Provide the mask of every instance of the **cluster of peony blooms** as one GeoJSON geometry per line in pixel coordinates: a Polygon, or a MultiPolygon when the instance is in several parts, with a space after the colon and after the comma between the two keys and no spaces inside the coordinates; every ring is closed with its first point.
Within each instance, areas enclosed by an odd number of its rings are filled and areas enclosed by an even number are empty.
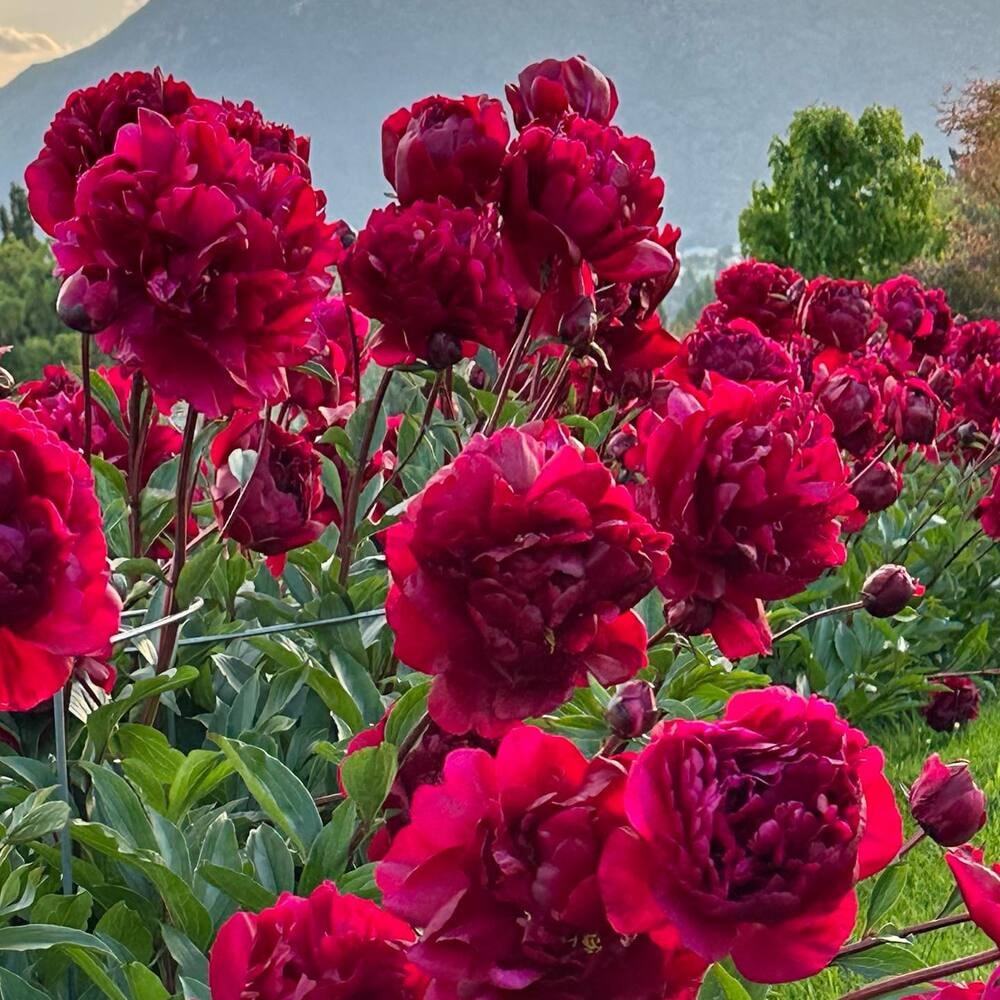
{"type": "MultiPolygon", "coordinates": [[[[79,447],[123,471],[132,500],[163,460],[178,455],[178,510],[198,418],[217,422],[204,471],[219,532],[280,570],[285,552],[316,541],[336,523],[342,583],[348,579],[362,486],[396,479],[395,424],[370,456],[375,420],[396,367],[427,375],[427,410],[453,415],[455,366],[488,402],[472,435],[377,537],[390,576],[386,612],[399,662],[432,678],[426,723],[415,733],[385,804],[390,813],[369,844],[384,908],[322,885],[307,899],[287,895],[258,915],[239,913],[221,929],[211,956],[215,998],[443,1000],[666,1000],[693,997],[709,963],[729,957],[746,978],[771,984],[810,976],[830,963],[855,926],[858,882],[888,866],[902,847],[901,822],[879,752],[828,703],[778,687],[733,696],[718,721],[663,719],[642,671],[651,639],[635,607],[652,592],[663,594],[665,627],[685,637],[709,632],[730,659],[771,650],[765,603],[796,594],[847,556],[840,535],[896,499],[899,474],[885,456],[892,445],[979,462],[993,439],[1000,370],[1000,327],[954,322],[943,296],[903,275],[876,288],[748,261],[721,274],[715,301],[683,344],[666,332],[656,310],[678,276],[677,229],[661,222],[663,191],[648,141],[615,127],[616,87],[582,57],[534,63],[507,90],[514,130],[497,98],[432,96],[391,114],[382,126],[382,166],[397,196],[357,233],[324,219],[325,198],[311,183],[308,142],[244,104],[207,100],[161,72],[121,74],[69,97],[26,175],[32,212],[55,241],[62,318],[118,362],[103,378],[118,400],[120,423],[94,404],[72,374],[55,368],[0,411],[1,526],[14,539],[0,550],[0,585],[13,595],[0,604],[0,672],[37,678],[36,702],[56,689],[20,648],[58,660],[62,684],[67,655],[101,655],[111,631],[106,552],[79,447]],[[573,742],[524,723],[557,708],[590,682],[619,686],[608,717],[622,741],[650,735],[626,753],[617,743],[589,760],[573,742]],[[354,465],[333,444],[359,406],[367,366],[384,367],[354,465]],[[574,431],[605,411],[613,417],[602,449],[584,446],[574,431]],[[324,458],[333,463],[343,501],[324,488],[324,458]],[[500,427],[512,398],[524,419],[500,427]],[[344,294],[330,297],[335,266],[344,294]]],[[[917,589],[902,567],[886,567],[868,580],[861,604],[873,615],[896,614],[917,589]]],[[[188,518],[178,515],[169,567],[174,578],[187,552],[188,518]]],[[[382,742],[384,723],[354,738],[348,753],[382,742]]],[[[982,503],[983,526],[1000,524],[997,498],[982,503]]],[[[132,555],[157,554],[139,531],[132,555]]]]}

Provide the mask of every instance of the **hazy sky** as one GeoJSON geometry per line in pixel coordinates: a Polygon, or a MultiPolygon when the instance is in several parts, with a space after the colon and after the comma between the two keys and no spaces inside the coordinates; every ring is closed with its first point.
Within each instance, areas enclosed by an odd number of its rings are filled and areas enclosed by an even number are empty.
{"type": "Polygon", "coordinates": [[[129,14],[144,4],[147,0],[0,0],[0,85],[5,83],[30,64],[47,60],[89,44],[113,29],[129,14]]]}

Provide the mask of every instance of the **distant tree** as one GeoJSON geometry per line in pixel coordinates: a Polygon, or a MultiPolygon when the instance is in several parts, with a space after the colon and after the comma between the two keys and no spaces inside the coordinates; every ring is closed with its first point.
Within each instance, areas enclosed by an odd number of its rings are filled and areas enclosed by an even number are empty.
{"type": "Polygon", "coordinates": [[[681,337],[688,333],[693,328],[705,306],[715,299],[715,275],[706,273],[693,281],[687,294],[672,321],[671,329],[675,336],[681,337]]]}
{"type": "Polygon", "coordinates": [[[808,277],[823,274],[878,281],[898,272],[916,258],[937,256],[945,242],[945,228],[937,195],[946,178],[938,161],[922,158],[923,141],[917,133],[906,137],[899,110],[872,105],[856,121],[840,108],[814,107],[795,112],[786,139],[776,135],[769,150],[771,182],[754,184],[751,201],[740,216],[739,231],[744,254],[795,268],[808,277]]]}
{"type": "Polygon", "coordinates": [[[947,248],[941,260],[926,263],[917,269],[922,279],[945,288],[953,308],[973,318],[1000,315],[1000,80],[979,79],[969,83],[956,99],[948,101],[942,108],[941,126],[948,135],[958,140],[958,147],[952,150],[952,172],[946,195],[949,212],[949,238],[947,248]]]}
{"type": "Polygon", "coordinates": [[[11,183],[9,190],[9,206],[0,206],[0,232],[4,241],[14,239],[30,245],[40,242],[37,237],[35,225],[29,210],[26,189],[15,183],[11,183]]]}

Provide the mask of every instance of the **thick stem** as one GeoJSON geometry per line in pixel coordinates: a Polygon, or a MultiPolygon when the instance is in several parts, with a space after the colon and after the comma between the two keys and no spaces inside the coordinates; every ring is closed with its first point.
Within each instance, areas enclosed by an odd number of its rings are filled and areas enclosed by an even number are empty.
{"type": "Polygon", "coordinates": [[[488,436],[495,430],[515,376],[517,370],[522,362],[529,339],[529,333],[534,313],[533,309],[528,311],[523,322],[522,327],[500,374],[496,388],[497,398],[494,408],[483,429],[483,433],[488,436]]]}
{"type": "Polygon", "coordinates": [[[926,834],[923,830],[919,830],[914,834],[902,845],[895,859],[897,862],[918,845],[918,844],[926,838],[926,834]]]}
{"type": "Polygon", "coordinates": [[[863,607],[863,602],[859,600],[824,609],[811,613],[772,636],[772,642],[776,641],[805,625],[827,616],[857,610],[863,607]]]}
{"type": "Polygon", "coordinates": [[[93,419],[93,402],[90,367],[90,334],[82,333],[81,338],[81,373],[84,402],[84,421],[83,454],[84,459],[89,466],[92,453],[93,419]]]}
{"type": "Polygon", "coordinates": [[[885,454],[895,443],[894,439],[890,439],[878,453],[862,470],[847,483],[849,490],[861,479],[882,459],[885,454]]]}
{"type": "MultiPolygon", "coordinates": [[[[69,783],[66,737],[66,714],[64,689],[60,688],[53,696],[53,720],[55,735],[56,765],[61,795],[65,803],[72,809],[72,802],[69,783]]],[[[68,817],[66,823],[59,835],[61,858],[61,888],[64,895],[73,895],[72,860],[72,844],[68,817]]]]}
{"type": "Polygon", "coordinates": [[[872,998],[899,992],[913,986],[946,978],[950,976],[996,962],[1000,957],[1000,949],[994,948],[974,955],[880,980],[860,989],[843,994],[839,1000],[872,1000],[872,998]]]}
{"type": "Polygon", "coordinates": [[[150,397],[148,406],[143,408],[144,381],[141,373],[136,373],[133,377],[128,404],[128,471],[127,484],[129,515],[129,525],[132,557],[139,558],[142,554],[141,509],[141,473],[152,407],[152,398],[150,397]]]}
{"type": "Polygon", "coordinates": [[[372,402],[372,408],[364,428],[355,470],[350,480],[344,500],[340,537],[338,543],[338,555],[340,562],[338,579],[341,586],[346,585],[349,576],[353,553],[353,544],[357,505],[368,461],[369,453],[378,417],[390,384],[394,369],[388,368],[384,371],[372,402]]]}
{"type": "Polygon", "coordinates": [[[665,624],[655,632],[647,641],[647,648],[651,648],[663,640],[668,635],[674,631],[668,624],[665,624]]]}
{"type": "MultiPolygon", "coordinates": [[[[962,924],[970,920],[969,913],[961,912],[932,920],[904,927],[894,932],[894,937],[911,937],[962,924]]],[[[864,952],[884,943],[884,939],[877,936],[870,936],[841,948],[836,957],[840,958],[864,952]]]]}
{"type": "Polygon", "coordinates": [[[548,388],[531,414],[531,419],[545,419],[558,404],[575,355],[572,348],[567,348],[564,353],[554,374],[548,388]]]}

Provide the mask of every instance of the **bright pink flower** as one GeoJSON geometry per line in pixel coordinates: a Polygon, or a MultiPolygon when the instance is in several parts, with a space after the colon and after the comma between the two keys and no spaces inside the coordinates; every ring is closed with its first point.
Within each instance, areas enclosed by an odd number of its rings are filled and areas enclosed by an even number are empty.
{"type": "Polygon", "coordinates": [[[920,710],[931,728],[940,732],[950,732],[958,726],[974,720],[978,717],[981,696],[978,686],[969,677],[945,675],[934,679],[935,688],[930,695],[927,702],[920,710]]]}
{"type": "Polygon", "coordinates": [[[983,861],[983,850],[966,845],[947,852],[945,856],[968,912],[975,924],[1000,947],[1000,865],[987,866],[983,861]]]}
{"type": "Polygon", "coordinates": [[[986,535],[993,539],[1000,539],[1000,465],[993,467],[989,490],[979,503],[975,512],[976,516],[980,519],[982,528],[986,535]]]}
{"type": "Polygon", "coordinates": [[[454,462],[438,472],[386,534],[386,555],[392,579],[386,614],[396,636],[395,653],[408,667],[435,675],[429,702],[430,715],[444,730],[460,734],[472,729],[485,736],[499,735],[517,721],[555,708],[592,674],[605,684],[625,681],[645,665],[646,630],[632,609],[667,568],[666,538],[635,512],[626,488],[617,486],[595,453],[576,444],[559,424],[551,421],[474,437],[454,462]]]}
{"type": "Polygon", "coordinates": [[[496,213],[491,209],[456,208],[443,198],[435,202],[417,202],[404,208],[394,204],[373,212],[340,268],[347,302],[382,324],[370,346],[373,358],[381,365],[413,362],[418,359],[442,369],[474,354],[480,344],[502,354],[512,341],[515,307],[511,289],[502,271],[496,213]]]}
{"type": "Polygon", "coordinates": [[[54,236],[56,225],[74,216],[74,200],[78,178],[100,159],[113,151],[119,128],[136,122],[140,108],[150,109],[174,121],[182,117],[196,99],[189,86],[156,69],[153,73],[135,72],[114,75],[94,86],[73,92],[68,96],[64,106],[56,115],[44,137],[42,150],[26,170],[25,177],[31,213],[45,232],[54,236]]]}
{"type": "Polygon", "coordinates": [[[861,348],[880,323],[872,305],[872,289],[866,282],[818,277],[808,283],[802,299],[800,309],[805,333],[822,344],[845,351],[852,351],[861,348]]]}
{"type": "Polygon", "coordinates": [[[439,96],[427,97],[408,108],[401,108],[386,119],[382,126],[382,160],[385,177],[395,190],[401,204],[406,205],[418,200],[433,201],[442,196],[461,207],[478,205],[494,199],[499,185],[500,172],[510,134],[501,102],[484,94],[455,99],[439,96]]]}
{"type": "Polygon", "coordinates": [[[119,623],[120,602],[110,585],[102,517],[94,492],[92,475],[81,456],[42,425],[31,412],[0,401],[0,710],[23,711],[52,696],[69,678],[74,656],[103,655],[119,623]]]}
{"type": "Polygon", "coordinates": [[[697,622],[705,622],[725,655],[733,658],[770,650],[770,638],[762,602],[792,596],[845,557],[838,518],[851,512],[856,504],[846,485],[846,472],[827,418],[816,412],[805,396],[789,394],[783,385],[764,382],[741,385],[717,376],[710,378],[710,393],[677,385],[658,409],[646,411],[638,420],[640,468],[647,482],[635,488],[638,505],[656,526],[673,535],[670,570],[658,584],[669,602],[697,609],[697,622]]]}
{"type": "Polygon", "coordinates": [[[711,371],[737,382],[766,381],[783,383],[794,389],[801,389],[801,375],[797,364],[778,341],[764,335],[752,321],[745,319],[732,319],[718,323],[699,323],[684,341],[691,378],[697,385],[702,382],[707,372],[711,371]]]}
{"type": "Polygon", "coordinates": [[[669,928],[659,943],[646,935],[622,936],[610,927],[598,887],[597,870],[602,848],[610,833],[622,823],[621,799],[626,771],[622,763],[599,757],[589,762],[570,741],[523,725],[508,733],[494,757],[482,750],[454,750],[445,761],[442,784],[420,788],[413,797],[410,824],[398,833],[375,875],[387,909],[423,930],[410,956],[433,979],[432,995],[445,1000],[473,997],[481,1000],[692,1000],[706,964],[677,946],[669,928]]]}
{"type": "Polygon", "coordinates": [[[747,259],[721,271],[715,282],[716,295],[727,319],[746,319],[751,321],[766,335],[777,340],[785,341],[798,331],[797,308],[805,283],[800,274],[791,268],[782,268],[774,264],[747,259]]]}
{"type": "Polygon", "coordinates": [[[883,754],[837,715],[834,705],[816,698],[804,699],[784,687],[733,695],[720,722],[671,721],[660,724],[630,770],[624,804],[631,828],[612,833],[599,866],[601,886],[612,924],[623,933],[651,933],[664,924],[674,924],[683,943],[709,962],[730,955],[741,974],[756,982],[786,982],[812,976],[827,965],[854,929],[857,912],[856,883],[890,864],[902,844],[902,826],[892,788],[883,772],[883,754]]]}
{"type": "Polygon", "coordinates": [[[614,83],[579,54],[566,60],[547,59],[531,64],[519,73],[517,84],[507,84],[506,93],[517,127],[520,131],[535,120],[555,127],[565,116],[574,113],[603,125],[610,123],[618,106],[618,99],[614,83]]]}
{"type": "Polygon", "coordinates": [[[301,175],[280,162],[265,168],[252,159],[249,145],[232,139],[221,124],[184,119],[176,127],[155,112],[139,110],[138,123],[120,128],[114,149],[81,177],[76,193],[75,217],[59,226],[53,250],[62,276],[71,276],[82,268],[104,267],[117,288],[118,308],[114,321],[98,337],[98,343],[131,370],[140,369],[154,390],[168,400],[184,399],[211,418],[283,398],[287,390],[284,369],[309,357],[310,313],[330,285],[331,229],[323,221],[318,194],[301,175]]]}
{"type": "Polygon", "coordinates": [[[217,522],[223,534],[252,550],[270,556],[279,555],[317,540],[335,515],[333,501],[323,493],[320,456],[305,438],[259,418],[255,413],[242,413],[234,417],[212,441],[211,458],[216,470],[212,496],[217,522]],[[229,462],[234,455],[240,456],[241,466],[235,470],[229,462]]]}
{"type": "MultiPolygon", "coordinates": [[[[944,981],[936,981],[931,984],[935,989],[905,996],[900,1000],[983,1000],[995,996],[993,992],[997,987],[993,986],[990,993],[985,993],[987,986],[981,981],[955,983],[944,981]]],[[[996,972],[990,981],[996,978],[996,972]]]]}
{"type": "Polygon", "coordinates": [[[237,912],[222,925],[209,954],[209,983],[213,1000],[310,1000],[423,1000],[427,982],[406,956],[415,934],[407,924],[380,909],[375,903],[350,895],[341,895],[333,884],[325,881],[304,899],[285,892],[274,905],[257,913],[237,912]]]}
{"type": "Polygon", "coordinates": [[[532,124],[513,142],[504,165],[504,189],[501,206],[508,268],[517,268],[519,296],[542,292],[551,268],[575,267],[585,263],[594,268],[602,281],[637,281],[669,274],[676,266],[676,256],[660,242],[657,230],[664,190],[663,181],[654,175],[655,157],[646,138],[626,136],[618,129],[574,115],[557,130],[532,124]]]}

